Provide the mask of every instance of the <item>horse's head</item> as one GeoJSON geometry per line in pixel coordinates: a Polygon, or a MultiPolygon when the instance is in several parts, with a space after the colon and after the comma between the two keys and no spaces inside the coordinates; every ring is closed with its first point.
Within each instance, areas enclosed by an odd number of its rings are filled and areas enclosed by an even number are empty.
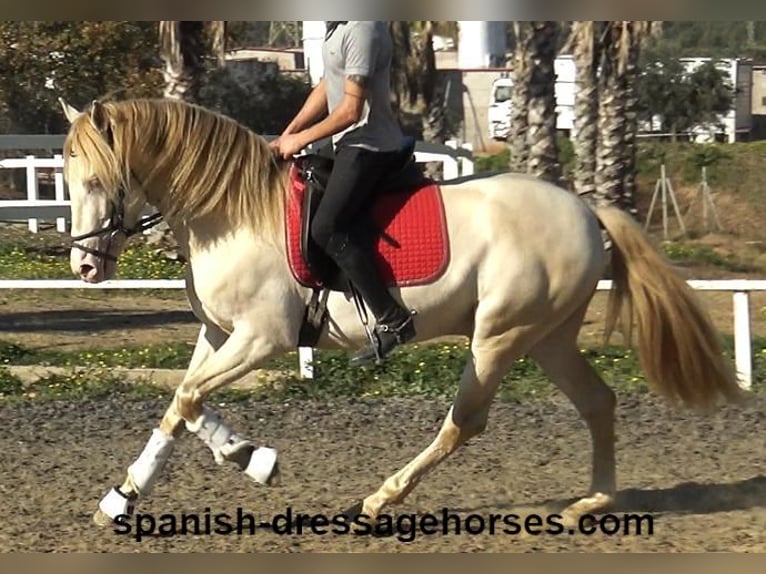
{"type": "Polygon", "coordinates": [[[71,125],[64,146],[64,176],[67,182],[71,204],[71,232],[73,243],[70,255],[70,262],[73,273],[88,283],[96,283],[113,278],[117,269],[117,259],[124,249],[127,239],[136,229],[136,224],[146,203],[146,197],[131,172],[119,141],[120,125],[113,107],[95,101],[85,112],[80,112],[63,101],[59,100],[71,125]]]}

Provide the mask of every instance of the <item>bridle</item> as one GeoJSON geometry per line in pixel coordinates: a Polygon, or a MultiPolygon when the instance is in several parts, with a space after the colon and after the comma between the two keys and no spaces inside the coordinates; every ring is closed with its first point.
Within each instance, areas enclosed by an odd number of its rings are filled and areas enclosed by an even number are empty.
{"type": "Polygon", "coordinates": [[[127,238],[151,228],[158,224],[162,218],[162,213],[156,213],[142,217],[132,228],[126,228],[124,224],[124,214],[125,208],[124,203],[125,193],[125,189],[122,184],[118,191],[118,199],[114,206],[109,222],[109,225],[102,229],[94,230],[78,236],[72,237],[72,247],[79,249],[87,253],[112,261],[116,261],[117,259],[107,251],[103,251],[85,246],[77,242],[94,237],[99,237],[109,234],[109,244],[118,233],[122,233],[127,238]]]}
{"type": "MultiPolygon", "coordinates": [[[[158,212],[141,218],[132,228],[126,228],[124,223],[125,215],[125,200],[126,190],[124,183],[118,188],[117,199],[114,203],[108,226],[79,235],[72,238],[72,247],[93,255],[116,262],[117,258],[108,253],[109,245],[114,237],[120,232],[127,238],[156,226],[162,218],[162,214],[158,212]],[[94,237],[100,237],[109,234],[107,252],[85,246],[77,242],[94,237]]],[[[111,126],[107,131],[106,138],[110,148],[114,151],[111,126]]],[[[138,179],[131,169],[131,175],[133,179],[138,179]]]]}

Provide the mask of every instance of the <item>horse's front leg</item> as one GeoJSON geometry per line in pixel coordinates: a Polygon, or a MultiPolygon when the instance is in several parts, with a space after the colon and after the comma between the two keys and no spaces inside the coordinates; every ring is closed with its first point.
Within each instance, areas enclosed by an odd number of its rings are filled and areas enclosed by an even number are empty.
{"type": "Polygon", "coordinates": [[[264,338],[248,332],[236,331],[229,336],[211,325],[201,331],[187,375],[175,391],[174,398],[141,454],[128,469],[126,478],[122,485],[109,491],[100,502],[93,520],[100,525],[110,524],[118,515],[132,515],[139,499],[148,496],[172,453],[176,439],[185,427],[205,442],[220,465],[226,460],[236,462],[247,476],[262,484],[273,484],[277,478],[276,451],[270,448],[257,448],[231,430],[217,413],[203,405],[204,398],[214,390],[239,379],[275,352],[275,347],[264,338]]]}

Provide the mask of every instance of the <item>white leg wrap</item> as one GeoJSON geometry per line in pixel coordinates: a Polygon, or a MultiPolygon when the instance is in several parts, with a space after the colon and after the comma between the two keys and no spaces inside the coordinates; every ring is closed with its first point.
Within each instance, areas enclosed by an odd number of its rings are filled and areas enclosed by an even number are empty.
{"type": "Polygon", "coordinates": [[[162,471],[172,452],[175,444],[175,439],[166,435],[158,429],[153,429],[151,437],[135,462],[128,467],[128,474],[140,496],[147,496],[151,491],[158,477],[162,471]]]}
{"type": "Polygon", "coordinates": [[[99,503],[99,509],[113,520],[120,515],[132,515],[134,506],[134,502],[130,500],[115,487],[110,490],[101,500],[99,503]]]}
{"type": "Polygon", "coordinates": [[[253,451],[248,465],[244,471],[245,474],[260,484],[265,484],[271,475],[277,460],[277,451],[269,447],[259,447],[253,451]]]}
{"type": "Polygon", "coordinates": [[[219,415],[211,409],[205,406],[201,415],[194,423],[186,422],[186,428],[200,438],[211,450],[216,461],[219,465],[223,463],[227,455],[243,447],[250,445],[251,443],[238,435],[234,431],[230,429],[219,415]]]}

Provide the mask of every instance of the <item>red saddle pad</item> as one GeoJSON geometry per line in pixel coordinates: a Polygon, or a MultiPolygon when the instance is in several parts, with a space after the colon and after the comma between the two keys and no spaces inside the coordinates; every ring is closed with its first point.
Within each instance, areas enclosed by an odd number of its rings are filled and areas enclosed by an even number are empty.
{"type": "MultiPolygon", "coordinates": [[[[440,187],[432,181],[426,183],[414,192],[391,192],[378,196],[373,207],[373,218],[377,227],[384,232],[376,239],[374,258],[383,278],[387,285],[400,287],[427,284],[437,279],[445,271],[449,258],[448,233],[440,187]]],[[[291,167],[290,187],[285,214],[286,243],[289,266],[296,280],[304,286],[321,287],[321,283],[308,268],[301,252],[301,226],[306,184],[299,176],[296,167],[291,167]]]]}

